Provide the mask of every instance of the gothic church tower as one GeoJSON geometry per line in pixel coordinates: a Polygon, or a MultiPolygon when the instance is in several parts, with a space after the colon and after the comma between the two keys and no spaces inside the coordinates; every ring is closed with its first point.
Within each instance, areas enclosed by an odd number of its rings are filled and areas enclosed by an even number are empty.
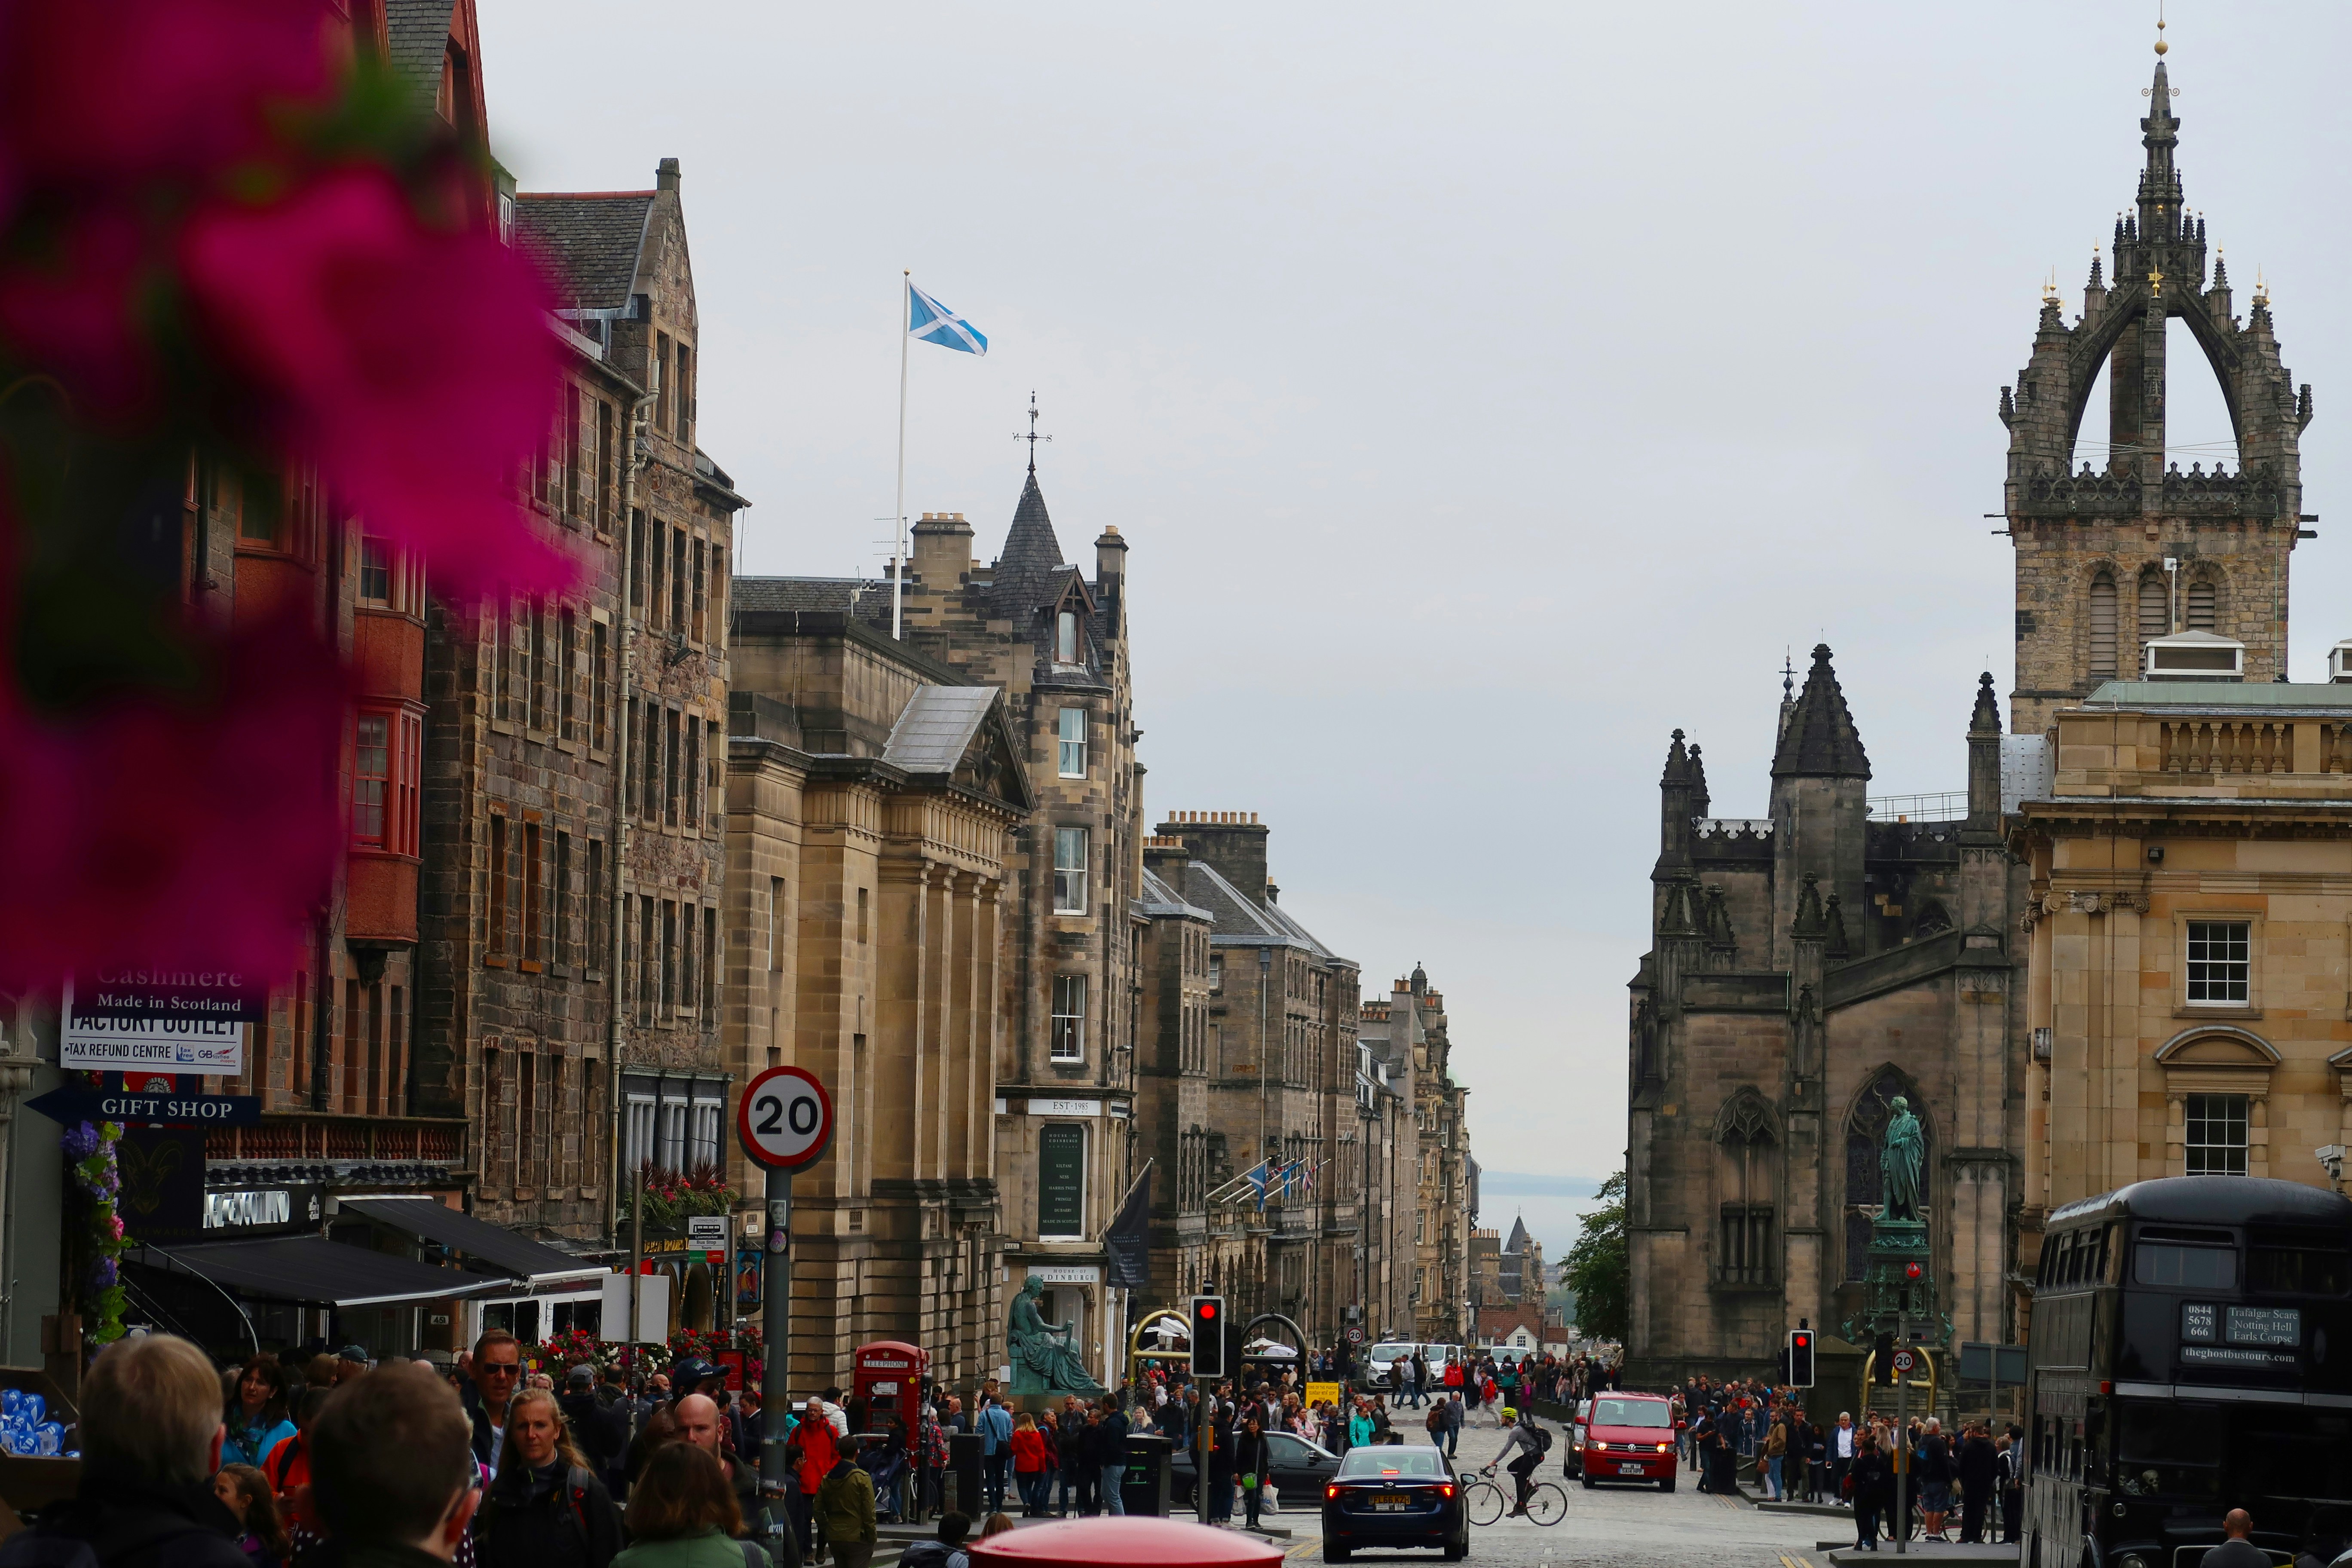
{"type": "Polygon", "coordinates": [[[2164,63],[2158,59],[2143,126],[2146,158],[2134,210],[2116,223],[2112,285],[2095,254],[2079,320],[2069,328],[2054,291],[2044,298],[2031,357],[2014,389],[2002,388],[2000,416],[2011,433],[2004,503],[2016,558],[2016,678],[2011,721],[2016,733],[2042,733],[2058,708],[2081,700],[2105,679],[2138,679],[2146,641],[2177,631],[2210,631],[2245,644],[2245,680],[2284,679],[2289,559],[2302,524],[2298,437],[2313,416],[2310,387],[2297,391],[2282,362],[2266,292],[2256,291],[2242,321],[2221,259],[2208,272],[2205,223],[2187,211],[2174,159],[2179,127],[2164,63]],[[2219,381],[2231,417],[2237,470],[2193,459],[2185,474],[2166,448],[2167,322],[2182,318],[2219,381]],[[2110,366],[2110,447],[2104,471],[2089,463],[2069,471],[2085,407],[2103,363],[2110,366]]]}

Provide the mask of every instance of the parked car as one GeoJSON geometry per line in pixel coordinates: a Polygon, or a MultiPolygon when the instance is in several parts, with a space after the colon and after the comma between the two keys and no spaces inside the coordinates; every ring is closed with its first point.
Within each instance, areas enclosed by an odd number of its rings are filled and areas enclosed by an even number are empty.
{"type": "Polygon", "coordinates": [[[1323,1561],[1347,1563],[1357,1549],[1440,1548],[1446,1562],[1459,1562],[1469,1554],[1468,1527],[1459,1477],[1446,1457],[1434,1447],[1403,1445],[1375,1445],[1349,1450],[1322,1490],[1323,1561]]]}
{"type": "Polygon", "coordinates": [[[1605,1393],[1595,1397],[1586,1425],[1582,1452],[1571,1456],[1581,1459],[1580,1479],[1585,1489],[1593,1489],[1597,1481],[1654,1480],[1664,1493],[1675,1490],[1678,1466],[1674,1419],[1668,1399],[1658,1395],[1605,1393]]]}
{"type": "Polygon", "coordinates": [[[1594,1401],[1589,1397],[1578,1402],[1566,1447],[1568,1450],[1563,1462],[1563,1472],[1565,1476],[1577,1477],[1582,1474],[1582,1455],[1587,1438],[1587,1426],[1594,1401]]]}
{"type": "MultiPolygon", "coordinates": [[[[1339,1466],[1339,1458],[1309,1440],[1289,1432],[1268,1431],[1265,1435],[1272,1458],[1271,1474],[1280,1503],[1286,1507],[1303,1507],[1307,1499],[1315,1498],[1339,1466]]],[[[1197,1455],[1188,1449],[1171,1456],[1171,1502],[1191,1505],[1197,1474],[1197,1455]]]]}

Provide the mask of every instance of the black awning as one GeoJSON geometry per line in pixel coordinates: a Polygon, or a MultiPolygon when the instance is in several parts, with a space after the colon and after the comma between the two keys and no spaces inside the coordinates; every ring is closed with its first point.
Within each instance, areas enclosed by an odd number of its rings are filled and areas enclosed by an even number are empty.
{"type": "Polygon", "coordinates": [[[310,1235],[247,1241],[202,1244],[163,1247],[148,1243],[127,1253],[130,1261],[205,1278],[226,1289],[266,1300],[348,1307],[414,1302],[476,1293],[506,1283],[494,1277],[426,1264],[310,1235]]]}
{"type": "Polygon", "coordinates": [[[340,1199],[339,1210],[357,1215],[410,1235],[451,1247],[480,1265],[494,1268],[515,1279],[534,1283],[603,1276],[613,1271],[607,1266],[593,1264],[427,1197],[383,1196],[340,1199]]]}

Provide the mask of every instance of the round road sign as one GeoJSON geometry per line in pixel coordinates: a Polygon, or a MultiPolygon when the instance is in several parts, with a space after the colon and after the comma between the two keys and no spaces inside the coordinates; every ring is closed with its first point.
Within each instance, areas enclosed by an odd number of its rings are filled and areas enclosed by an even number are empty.
{"type": "Polygon", "coordinates": [[[834,1115],[828,1093],[817,1077],[798,1068],[776,1067],[761,1071],[745,1089],[738,1108],[738,1135],[748,1158],[770,1169],[794,1172],[806,1169],[823,1159],[834,1133],[834,1115]]]}
{"type": "Polygon", "coordinates": [[[1913,1352],[1906,1350],[1896,1350],[1892,1359],[1894,1369],[1899,1373],[1906,1374],[1914,1371],[1916,1364],[1916,1359],[1913,1352]]]}
{"type": "Polygon", "coordinates": [[[1347,1331],[1347,1337],[1350,1344],[1361,1344],[1364,1337],[1363,1331],[1358,1327],[1350,1327],[1347,1331]]]}

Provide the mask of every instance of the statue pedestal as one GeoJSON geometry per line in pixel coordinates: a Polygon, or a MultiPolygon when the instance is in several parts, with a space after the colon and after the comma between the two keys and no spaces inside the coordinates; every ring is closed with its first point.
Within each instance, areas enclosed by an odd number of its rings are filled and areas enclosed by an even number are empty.
{"type": "Polygon", "coordinates": [[[1867,1248],[1864,1280],[1865,1299],[1861,1322],[1873,1331],[1893,1331],[1898,1315],[1907,1318],[1914,1332],[1932,1336],[1940,1321],[1931,1247],[1926,1222],[1915,1219],[1874,1218],[1867,1248]]]}

